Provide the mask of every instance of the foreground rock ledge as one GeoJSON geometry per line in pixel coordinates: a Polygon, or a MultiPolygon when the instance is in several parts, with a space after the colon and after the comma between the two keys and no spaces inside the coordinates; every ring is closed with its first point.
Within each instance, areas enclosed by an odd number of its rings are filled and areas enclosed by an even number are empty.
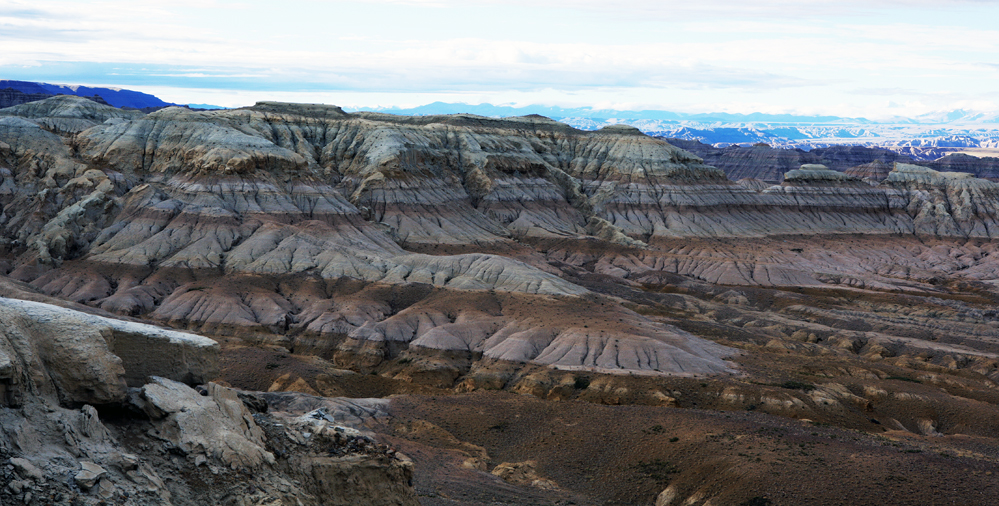
{"type": "MultiPolygon", "coordinates": [[[[293,413],[252,413],[234,390],[210,382],[195,389],[182,382],[154,375],[158,370],[197,384],[218,373],[218,345],[210,339],[132,322],[125,322],[42,303],[0,298],[0,465],[0,504],[76,505],[123,504],[150,505],[191,504],[256,505],[416,505],[410,460],[352,430],[293,413]],[[129,388],[125,377],[148,382],[138,388],[129,388]],[[137,351],[138,347],[151,356],[153,361],[137,351]],[[113,353],[125,349],[123,358],[113,353]],[[102,412],[114,415],[102,420],[102,412]]],[[[267,406],[259,399],[254,406],[267,406]]]]}

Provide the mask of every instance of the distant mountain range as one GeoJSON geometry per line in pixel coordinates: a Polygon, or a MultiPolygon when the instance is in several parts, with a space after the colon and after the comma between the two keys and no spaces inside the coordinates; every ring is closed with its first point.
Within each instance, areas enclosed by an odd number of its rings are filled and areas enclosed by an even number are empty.
{"type": "Polygon", "coordinates": [[[742,114],[720,113],[703,113],[689,114],[658,110],[622,111],[609,109],[577,108],[567,108],[537,105],[519,107],[484,104],[475,105],[456,103],[435,102],[427,105],[410,108],[374,108],[344,109],[372,111],[403,115],[421,115],[465,113],[491,117],[504,117],[537,114],[561,121],[565,119],[580,120],[592,120],[598,123],[617,120],[640,121],[718,123],[823,123],[864,124],[873,122],[863,118],[844,118],[833,116],[799,116],[787,114],[768,114],[760,113],[742,114]]]}
{"type": "Polygon", "coordinates": [[[117,107],[130,107],[138,109],[157,107],[165,107],[178,104],[168,103],[151,94],[117,88],[110,88],[54,84],[12,80],[0,80],[0,90],[10,88],[25,94],[72,95],[87,97],[99,96],[110,105],[117,107]]]}
{"type": "Polygon", "coordinates": [[[960,110],[922,115],[914,118],[895,118],[877,121],[861,118],[754,113],[750,114],[710,113],[689,114],[654,110],[628,111],[586,108],[567,108],[533,105],[518,107],[483,104],[474,105],[437,102],[413,108],[371,108],[357,109],[405,115],[420,115],[466,113],[492,117],[517,116],[539,114],[584,130],[594,130],[614,124],[627,124],[654,136],[698,141],[716,146],[766,144],[776,147],[811,149],[837,145],[885,146],[911,152],[917,159],[921,158],[920,151],[941,148],[999,148],[999,113],[988,113],[960,110]]]}
{"type": "Polygon", "coordinates": [[[624,120],[632,122],[658,122],[662,124],[696,123],[701,124],[770,124],[819,125],[830,124],[853,125],[906,125],[948,124],[955,125],[976,124],[999,124],[999,112],[988,113],[962,110],[925,114],[912,118],[896,117],[885,120],[871,120],[864,118],[850,118],[834,116],[820,116],[755,113],[745,114],[716,112],[712,113],[681,113],[659,110],[644,110],[634,111],[592,108],[588,107],[571,108],[537,105],[529,105],[520,107],[486,104],[470,104],[436,102],[411,108],[390,107],[345,109],[383,112],[404,115],[421,115],[465,113],[493,117],[504,117],[537,114],[562,121],[567,120],[581,123],[585,120],[591,120],[598,124],[609,122],[618,123],[624,120]]]}
{"type": "MultiPolygon", "coordinates": [[[[583,130],[594,130],[617,124],[631,125],[652,136],[697,141],[717,147],[763,144],[776,147],[808,150],[839,145],[855,145],[871,147],[885,147],[921,160],[935,159],[956,148],[978,148],[999,149],[999,114],[960,110],[922,115],[914,118],[894,118],[876,121],[865,118],[847,118],[835,116],[809,116],[786,114],[681,113],[658,110],[624,111],[586,107],[570,108],[538,105],[518,106],[435,102],[427,105],[409,108],[374,108],[346,109],[372,111],[403,115],[423,115],[464,113],[490,117],[524,116],[534,114],[545,116],[583,130]]],[[[175,105],[150,94],[118,88],[80,86],[0,79],[0,107],[7,107],[57,94],[75,95],[105,102],[116,107],[128,107],[149,111],[175,105]]],[[[186,104],[194,109],[217,109],[221,107],[207,104],[186,104]]]]}

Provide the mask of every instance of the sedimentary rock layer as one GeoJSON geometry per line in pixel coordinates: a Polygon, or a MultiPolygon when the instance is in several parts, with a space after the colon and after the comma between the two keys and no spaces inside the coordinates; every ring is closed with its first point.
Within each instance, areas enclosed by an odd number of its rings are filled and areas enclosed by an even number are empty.
{"type": "Polygon", "coordinates": [[[847,235],[905,236],[947,241],[989,240],[997,234],[996,183],[901,164],[878,186],[816,164],[793,167],[778,185],[733,181],[695,155],[623,125],[586,133],[538,116],[492,119],[467,115],[404,117],[370,113],[348,114],[334,106],[264,103],[238,110],[202,112],[173,107],[143,116],[72,97],[58,97],[9,109],[0,120],[0,163],[3,240],[10,274],[51,294],[125,314],[140,315],[221,334],[253,329],[354,361],[378,361],[406,347],[480,354],[485,358],[607,370],[697,374],[732,371],[722,360],[733,352],[618,307],[604,315],[622,324],[599,333],[582,324],[586,316],[567,310],[597,296],[568,278],[561,266],[591,268],[622,282],[645,271],[676,272],[731,284],[828,284],[833,279],[857,279],[878,287],[899,283],[849,263],[820,272],[766,251],[719,259],[675,251],[675,241],[847,235]],[[416,304],[461,293],[485,293],[500,306],[491,314],[454,301],[416,304]],[[511,300],[529,297],[569,316],[539,324],[511,300]],[[629,252],[579,263],[589,244],[610,244],[629,252]],[[414,298],[400,304],[398,293],[414,298]]]}

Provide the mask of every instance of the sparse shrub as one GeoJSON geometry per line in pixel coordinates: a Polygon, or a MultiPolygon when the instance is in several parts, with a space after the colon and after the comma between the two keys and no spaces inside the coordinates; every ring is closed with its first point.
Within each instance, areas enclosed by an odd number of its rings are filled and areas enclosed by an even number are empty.
{"type": "Polygon", "coordinates": [[[276,369],[280,365],[276,363],[267,363],[265,366],[266,369],[271,370],[276,369]]]}
{"type": "Polygon", "coordinates": [[[778,385],[779,387],[787,389],[798,390],[802,390],[806,392],[812,391],[816,388],[815,385],[798,381],[792,381],[786,381],[778,385]]]}
{"type": "Polygon", "coordinates": [[[669,440],[671,443],[679,441],[679,438],[677,437],[671,437],[669,440]]]}
{"type": "Polygon", "coordinates": [[[584,376],[580,376],[575,378],[574,384],[574,388],[578,390],[587,389],[590,384],[590,379],[584,376]]]}
{"type": "Polygon", "coordinates": [[[662,434],[665,430],[665,428],[661,425],[658,424],[651,427],[650,426],[649,432],[653,434],[662,434]]]}
{"type": "Polygon", "coordinates": [[[740,506],[769,506],[772,502],[767,498],[762,496],[758,496],[747,500],[743,502],[740,506]]]}
{"type": "Polygon", "coordinates": [[[897,380],[910,382],[917,383],[923,383],[919,380],[902,376],[890,376],[885,379],[890,380],[897,380]]]}
{"type": "Polygon", "coordinates": [[[412,358],[410,357],[403,357],[405,358],[401,358],[398,360],[398,364],[403,365],[408,364],[412,362],[412,358]]]}
{"type": "Polygon", "coordinates": [[[678,469],[671,464],[660,459],[656,459],[650,462],[641,461],[634,467],[640,474],[647,478],[653,479],[661,483],[668,482],[670,474],[678,473],[678,469]]]}

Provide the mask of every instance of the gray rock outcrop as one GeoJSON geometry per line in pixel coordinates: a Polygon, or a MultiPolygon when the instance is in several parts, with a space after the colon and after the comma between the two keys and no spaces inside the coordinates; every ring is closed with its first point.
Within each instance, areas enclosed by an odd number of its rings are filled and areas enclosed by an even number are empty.
{"type": "Polygon", "coordinates": [[[0,298],[0,460],[4,465],[0,470],[0,503],[14,504],[94,505],[112,503],[155,505],[210,503],[231,505],[320,504],[417,504],[411,487],[412,464],[387,447],[353,436],[336,436],[334,429],[296,422],[292,416],[275,420],[268,415],[252,415],[235,391],[210,382],[203,386],[204,395],[185,383],[150,375],[160,372],[202,384],[218,374],[217,343],[203,337],[97,316],[42,303],[0,298]],[[148,378],[148,383],[129,389],[125,379],[148,378]],[[144,350],[117,356],[116,351],[138,346],[144,350]],[[109,420],[101,420],[101,409],[117,414],[109,420]],[[274,448],[282,448],[282,461],[275,457],[274,448]],[[142,355],[163,356],[158,361],[142,355]],[[329,448],[340,448],[334,457],[329,448]]]}
{"type": "Polygon", "coordinates": [[[22,398],[32,392],[46,392],[56,395],[64,405],[103,404],[123,401],[127,386],[141,386],[151,376],[163,376],[195,384],[205,383],[218,375],[218,345],[214,341],[197,335],[165,330],[154,326],[105,318],[42,303],[0,298],[0,321],[3,325],[0,347],[0,382],[6,382],[9,397],[22,398]]]}

